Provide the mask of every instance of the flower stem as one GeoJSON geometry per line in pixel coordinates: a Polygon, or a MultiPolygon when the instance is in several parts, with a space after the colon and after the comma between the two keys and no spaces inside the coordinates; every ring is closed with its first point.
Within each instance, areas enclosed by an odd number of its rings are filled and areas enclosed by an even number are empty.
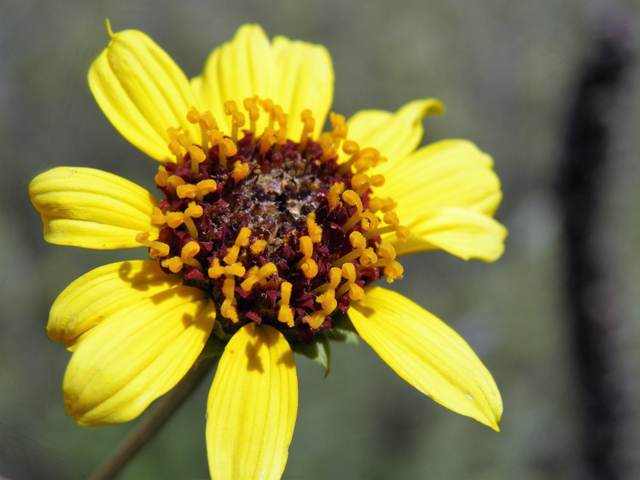
{"type": "Polygon", "coordinates": [[[115,478],[125,467],[128,463],[160,430],[190,395],[200,384],[218,361],[219,357],[204,359],[196,369],[192,370],[170,391],[165,395],[143,422],[138,425],[94,471],[87,480],[106,480],[115,478]]]}

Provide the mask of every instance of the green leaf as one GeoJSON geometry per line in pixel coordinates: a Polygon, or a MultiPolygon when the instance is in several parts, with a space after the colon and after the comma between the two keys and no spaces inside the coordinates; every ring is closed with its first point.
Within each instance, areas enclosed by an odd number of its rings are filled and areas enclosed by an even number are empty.
{"type": "Polygon", "coordinates": [[[340,314],[333,317],[335,328],[326,331],[329,340],[349,343],[355,345],[359,345],[359,336],[347,314],[340,314]]]}
{"type": "Polygon", "coordinates": [[[314,337],[311,343],[305,344],[302,342],[291,343],[291,347],[294,352],[304,356],[316,362],[325,369],[325,378],[329,374],[330,368],[330,349],[329,340],[325,334],[325,332],[318,332],[314,337]]]}

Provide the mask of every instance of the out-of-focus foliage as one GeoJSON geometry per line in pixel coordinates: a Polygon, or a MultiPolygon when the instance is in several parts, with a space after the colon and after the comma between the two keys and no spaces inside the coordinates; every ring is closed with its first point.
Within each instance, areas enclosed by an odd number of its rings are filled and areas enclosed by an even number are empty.
{"type": "MultiPolygon", "coordinates": [[[[115,31],[133,27],[149,34],[191,76],[197,75],[208,53],[247,22],[259,22],[271,37],[280,34],[326,45],[333,56],[336,78],[334,110],[347,116],[367,107],[394,110],[414,98],[438,97],[448,106],[446,115],[425,120],[425,142],[446,138],[469,138],[494,157],[505,199],[496,217],[510,229],[505,256],[495,264],[467,263],[441,253],[424,254],[405,263],[405,279],[393,286],[450,324],[466,338],[494,375],[503,395],[505,410],[500,434],[440,408],[401,380],[363,343],[334,345],[331,374],[325,379],[323,368],[299,356],[300,409],[285,478],[369,478],[578,479],[584,474],[577,450],[580,393],[573,376],[563,302],[556,199],[552,190],[557,176],[565,114],[577,73],[591,46],[589,34],[594,18],[613,11],[636,15],[636,2],[453,0],[446,2],[297,1],[100,1],[0,0],[0,365],[0,475],[15,478],[84,478],[135,424],[92,429],[78,426],[65,415],[60,388],[69,354],[45,337],[48,308],[66,285],[86,271],[111,261],[145,257],[146,251],[100,252],[49,245],[42,240],[40,219],[28,200],[27,184],[39,172],[60,165],[102,168],[150,188],[158,165],[133,148],[110,125],[91,96],[86,79],[89,66],[109,41],[103,19],[109,18],[115,31]]],[[[621,359],[630,382],[640,377],[640,255],[639,175],[640,75],[633,66],[613,121],[611,164],[605,176],[600,227],[623,314],[621,359]]],[[[208,383],[191,399],[156,440],[131,465],[121,478],[199,478],[208,476],[203,429],[208,383]]],[[[629,385],[638,405],[638,385],[629,385]]],[[[630,421],[640,425],[637,410],[630,421]]]]}

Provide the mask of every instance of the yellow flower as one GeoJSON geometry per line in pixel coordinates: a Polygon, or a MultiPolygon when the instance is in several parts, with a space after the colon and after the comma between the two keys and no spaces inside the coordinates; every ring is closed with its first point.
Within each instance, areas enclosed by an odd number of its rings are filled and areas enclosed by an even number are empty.
{"type": "Polygon", "coordinates": [[[89,168],[55,168],[36,177],[29,186],[32,202],[43,218],[45,239],[50,243],[100,249],[148,247],[152,260],[120,262],[95,269],[68,286],[53,304],[47,329],[50,337],[74,351],[63,381],[66,409],[84,426],[127,422],[141,413],[152,401],[172,388],[200,357],[224,350],[208,399],[206,437],[212,478],[279,478],[285,467],[297,412],[297,382],[293,351],[305,354],[327,367],[328,340],[360,335],[402,378],[443,406],[498,430],[503,405],[493,378],[467,344],[444,323],[398,293],[369,284],[384,277],[389,282],[403,277],[400,256],[440,248],[464,259],[496,260],[502,253],[506,230],[492,218],[502,197],[491,159],[466,140],[442,141],[417,150],[422,134],[421,117],[443,112],[442,103],[433,99],[413,101],[396,112],[362,111],[349,120],[331,113],[331,130],[320,135],[332,101],[334,77],[330,56],[323,47],[277,37],[270,43],[260,26],[247,25],[208,58],[201,76],[189,81],[171,58],[141,31],[108,32],[112,41],[90,68],[89,85],[100,107],[124,138],[161,163],[155,179],[163,199],[118,176],[89,168]]]}

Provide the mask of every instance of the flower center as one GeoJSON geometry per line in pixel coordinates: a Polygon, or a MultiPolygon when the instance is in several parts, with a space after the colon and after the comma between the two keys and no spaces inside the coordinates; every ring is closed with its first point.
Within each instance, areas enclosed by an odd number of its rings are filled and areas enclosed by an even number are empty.
{"type": "Polygon", "coordinates": [[[332,129],[315,142],[310,135],[314,128],[314,120],[309,110],[302,112],[303,132],[297,142],[287,137],[287,116],[273,101],[254,98],[243,101],[250,123],[238,140],[238,130],[245,126],[245,117],[233,101],[225,102],[225,112],[233,118],[231,136],[223,135],[209,112],[200,113],[194,107],[187,115],[188,121],[201,127],[197,144],[189,138],[189,132],[169,127],[169,148],[177,160],[161,166],[155,180],[166,197],[153,212],[152,223],[163,226],[157,239],[149,240],[149,232],[138,233],[137,242],[149,247],[151,256],[158,259],[165,272],[183,273],[184,283],[207,291],[218,306],[222,328],[229,335],[249,321],[268,323],[282,330],[296,329],[304,341],[310,341],[315,330],[333,328],[332,314],[347,312],[351,302],[365,299],[364,286],[386,275],[388,283],[402,276],[402,266],[396,261],[394,247],[381,241],[381,234],[393,232],[404,242],[410,237],[409,230],[399,224],[393,200],[374,197],[371,189],[384,185],[384,176],[364,173],[384,159],[376,149],[361,149],[355,142],[346,139],[347,127],[342,116],[331,114],[332,129]],[[255,130],[261,108],[269,117],[269,125],[260,134],[255,130]],[[338,164],[339,147],[350,157],[338,164]]]}

